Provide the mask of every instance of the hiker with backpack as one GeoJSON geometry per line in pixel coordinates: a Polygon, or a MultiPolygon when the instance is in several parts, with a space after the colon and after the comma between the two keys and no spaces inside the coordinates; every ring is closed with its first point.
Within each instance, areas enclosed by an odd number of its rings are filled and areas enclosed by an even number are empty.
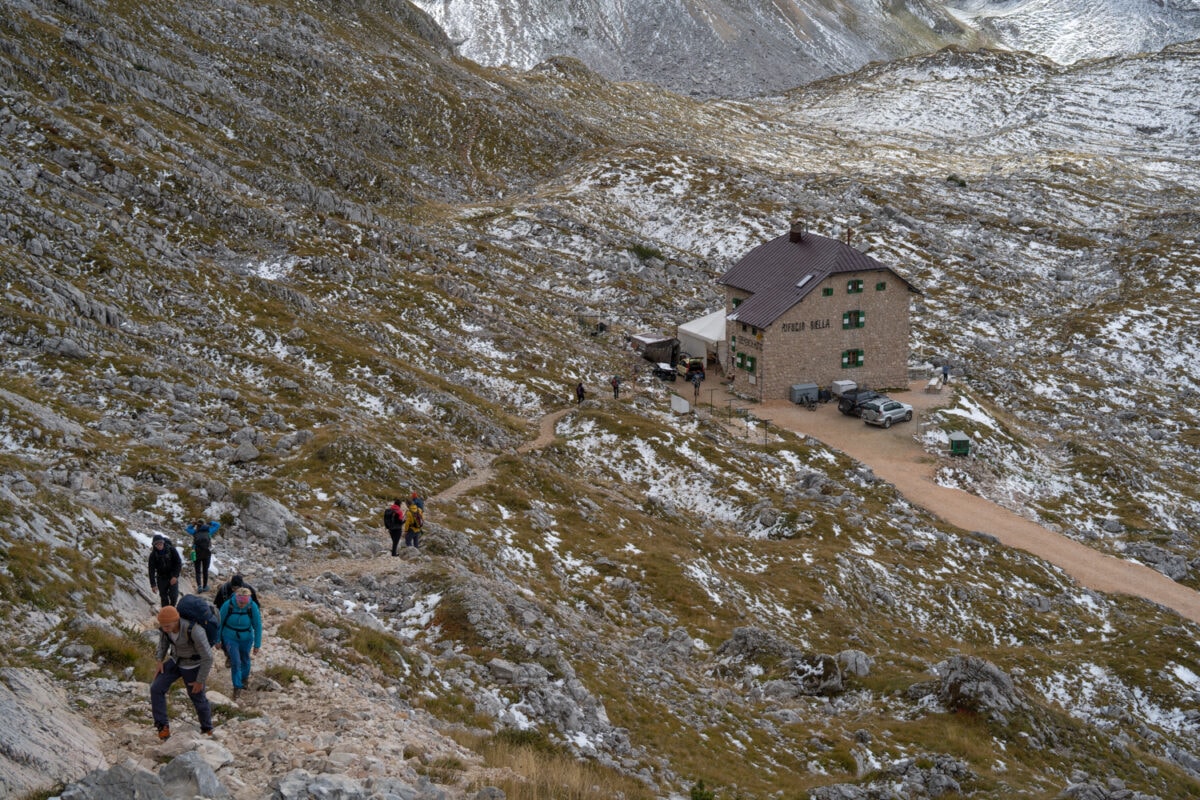
{"type": "Polygon", "coordinates": [[[158,613],[157,620],[160,632],[156,656],[156,673],[150,689],[152,715],[159,739],[164,741],[171,736],[167,711],[167,694],[176,681],[182,679],[187,687],[189,697],[196,711],[203,736],[211,736],[213,731],[212,710],[205,691],[205,685],[214,660],[205,624],[184,620],[176,606],[166,606],[158,613]]]}
{"type": "Polygon", "coordinates": [[[398,496],[384,511],[383,519],[385,527],[390,536],[392,544],[391,551],[392,556],[398,556],[397,550],[402,536],[405,530],[406,507],[398,496]]]}
{"type": "Polygon", "coordinates": [[[416,504],[423,513],[425,509],[425,503],[423,499],[420,495],[417,490],[412,490],[410,502],[412,502],[416,504]]]}
{"type": "Polygon", "coordinates": [[[240,573],[235,573],[230,580],[225,582],[218,587],[213,599],[213,605],[218,609],[222,608],[225,602],[234,596],[236,589],[243,587],[249,589],[252,601],[261,608],[256,590],[252,585],[245,583],[244,578],[240,573]]]}
{"type": "Polygon", "coordinates": [[[613,395],[614,399],[619,399],[620,384],[620,380],[619,376],[615,375],[610,380],[613,391],[613,395]]]}
{"type": "Polygon", "coordinates": [[[152,540],[152,547],[148,560],[149,579],[151,587],[159,592],[161,607],[174,606],[180,596],[178,583],[182,567],[182,559],[174,546],[167,537],[157,533],[152,540]]]}
{"type": "Polygon", "coordinates": [[[257,603],[253,600],[250,588],[243,586],[236,589],[233,597],[225,601],[220,612],[221,627],[220,639],[230,662],[233,699],[237,701],[246,685],[252,667],[251,654],[257,655],[261,649],[262,629],[261,614],[257,603]]]}
{"type": "Polygon", "coordinates": [[[404,538],[405,546],[418,547],[423,527],[423,511],[416,498],[411,498],[404,519],[404,538]]]}
{"type": "Polygon", "coordinates": [[[208,580],[212,551],[212,538],[220,528],[220,522],[215,520],[206,523],[202,519],[198,519],[193,523],[187,526],[186,531],[192,538],[192,546],[194,554],[197,592],[208,592],[208,580]]]}

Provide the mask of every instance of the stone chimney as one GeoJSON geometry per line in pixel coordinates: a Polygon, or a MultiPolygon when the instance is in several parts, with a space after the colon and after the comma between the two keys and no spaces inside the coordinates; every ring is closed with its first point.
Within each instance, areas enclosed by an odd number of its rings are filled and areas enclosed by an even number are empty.
{"type": "Polygon", "coordinates": [[[798,243],[802,242],[805,234],[805,227],[803,222],[793,222],[790,228],[789,237],[789,241],[793,243],[798,243]]]}

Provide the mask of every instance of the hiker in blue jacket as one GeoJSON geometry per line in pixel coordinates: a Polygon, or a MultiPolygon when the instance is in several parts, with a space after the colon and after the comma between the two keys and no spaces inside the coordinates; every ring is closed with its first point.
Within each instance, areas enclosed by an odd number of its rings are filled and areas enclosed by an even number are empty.
{"type": "Polygon", "coordinates": [[[236,589],[234,595],[223,604],[220,613],[221,622],[220,637],[225,651],[229,657],[234,701],[239,699],[251,671],[251,651],[256,656],[261,649],[262,629],[261,615],[257,604],[252,600],[250,588],[243,586],[236,589]]]}
{"type": "Polygon", "coordinates": [[[208,578],[211,561],[212,538],[220,528],[220,522],[215,520],[206,523],[202,519],[198,519],[186,527],[186,532],[192,536],[192,546],[195,558],[196,589],[197,593],[208,591],[208,578]]]}

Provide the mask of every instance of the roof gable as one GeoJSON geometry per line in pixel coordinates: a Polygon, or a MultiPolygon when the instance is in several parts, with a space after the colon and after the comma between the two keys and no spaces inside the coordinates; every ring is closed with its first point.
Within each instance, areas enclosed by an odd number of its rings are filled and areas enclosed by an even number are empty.
{"type": "Polygon", "coordinates": [[[838,240],[800,231],[794,228],[792,232],[755,247],[716,282],[751,294],[729,317],[733,320],[764,329],[798,303],[831,274],[885,270],[894,275],[913,291],[912,285],[882,263],[838,240]]]}

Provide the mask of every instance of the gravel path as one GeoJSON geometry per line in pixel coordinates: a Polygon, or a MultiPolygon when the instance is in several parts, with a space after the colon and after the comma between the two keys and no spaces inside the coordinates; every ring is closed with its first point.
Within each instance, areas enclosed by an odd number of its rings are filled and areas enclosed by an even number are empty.
{"type": "MultiPolygon", "coordinates": [[[[940,394],[926,394],[921,383],[894,397],[914,406],[915,418],[911,423],[900,423],[887,430],[866,425],[856,418],[841,415],[832,402],[812,411],[783,400],[754,405],[733,400],[734,407],[745,406],[757,418],[766,419],[783,428],[818,439],[870,467],[877,476],[891,483],[909,500],[959,528],[990,534],[1006,545],[1029,552],[1057,566],[1082,585],[1101,592],[1138,596],[1176,611],[1180,616],[1200,624],[1200,594],[1141,564],[1107,555],[973,494],[934,483],[940,457],[925,451],[915,438],[924,410],[948,403],[953,395],[953,384],[940,394]]],[[[712,393],[716,413],[722,414],[730,397],[722,388],[712,393]]],[[[703,385],[701,397],[706,401],[716,384],[710,380],[703,385]]]]}

